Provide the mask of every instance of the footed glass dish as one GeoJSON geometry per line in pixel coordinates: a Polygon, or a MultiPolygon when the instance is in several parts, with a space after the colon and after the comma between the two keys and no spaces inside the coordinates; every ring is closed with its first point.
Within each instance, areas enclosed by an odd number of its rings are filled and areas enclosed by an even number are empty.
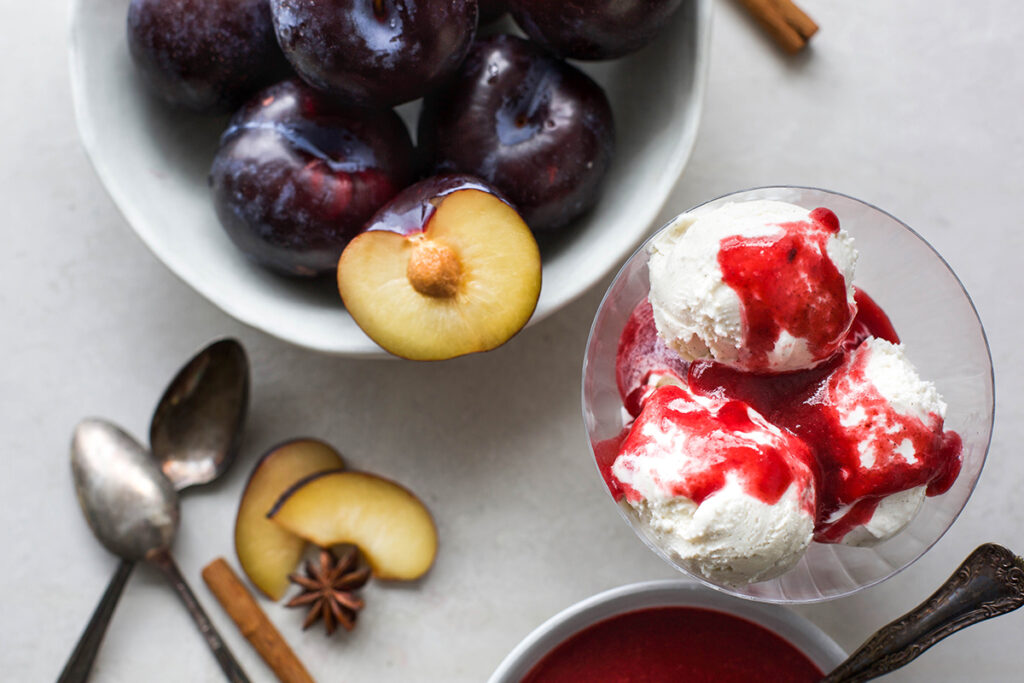
{"type": "MultiPolygon", "coordinates": [[[[851,197],[821,189],[798,187],[765,187],[732,193],[706,203],[693,210],[710,210],[729,202],[769,199],[792,203],[810,209],[823,206],[834,211],[860,251],[854,282],[886,311],[906,347],[907,355],[924,379],[934,382],[948,405],[945,428],[957,431],[963,440],[961,474],[948,492],[926,499],[918,515],[900,534],[874,547],[865,548],[813,542],[797,566],[776,579],[740,586],[720,585],[688,572],[656,543],[624,500],[618,504],[624,519],[653,551],[681,571],[720,591],[760,601],[780,603],[816,602],[847,596],[891,577],[917,560],[942,537],[967,503],[983,467],[990,442],[994,408],[993,373],[989,348],[979,317],[966,291],[946,262],[919,234],[883,210],[851,197]]],[[[583,368],[582,405],[586,431],[592,450],[620,433],[632,419],[623,407],[615,379],[616,352],[620,335],[632,310],[649,292],[647,243],[643,244],[623,266],[601,302],[588,339],[583,368]]]]}

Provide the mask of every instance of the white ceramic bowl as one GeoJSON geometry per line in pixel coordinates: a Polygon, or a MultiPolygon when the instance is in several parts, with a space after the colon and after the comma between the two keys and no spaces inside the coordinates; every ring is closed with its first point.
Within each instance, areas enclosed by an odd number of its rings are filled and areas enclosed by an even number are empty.
{"type": "MultiPolygon", "coordinates": [[[[887,313],[922,378],[933,381],[948,405],[945,426],[961,434],[963,466],[955,483],[945,494],[927,498],[915,519],[896,536],[874,547],[863,548],[844,545],[812,543],[800,562],[790,571],[775,579],[743,586],[715,584],[695,576],[715,589],[766,602],[795,603],[816,602],[846,596],[885,580],[913,563],[938,541],[964,508],[982,471],[991,438],[994,410],[993,370],[990,353],[980,319],[963,286],[941,256],[916,232],[879,208],[846,195],[814,188],[794,187],[767,187],[736,192],[707,202],[693,211],[710,211],[726,203],[762,199],[785,201],[809,208],[821,206],[834,210],[860,253],[853,283],[867,292],[887,313]]],[[[615,355],[620,334],[630,312],[649,292],[646,244],[623,266],[598,309],[588,342],[584,364],[582,397],[584,422],[591,445],[617,435],[627,424],[615,380],[615,355]]],[[[682,572],[687,569],[663,549],[627,503],[618,504],[624,519],[650,548],[682,572]]]]}
{"type": "Polygon", "coordinates": [[[735,615],[768,629],[796,647],[824,672],[830,671],[847,657],[845,652],[826,634],[806,619],[782,607],[751,602],[713,591],[693,582],[673,580],[637,583],[613,589],[582,601],[560,612],[530,633],[503,661],[489,679],[489,683],[517,683],[549,652],[571,636],[596,623],[617,615],[647,608],[677,606],[704,608],[735,615]]]}
{"type": "MultiPolygon", "coordinates": [[[[70,31],[71,84],[81,139],[104,186],[139,237],[166,266],[206,298],[242,322],[287,341],[316,350],[356,357],[385,355],[348,317],[332,284],[287,281],[252,264],[237,251],[218,224],[207,185],[207,173],[227,118],[202,118],[169,110],[147,93],[130,63],[125,40],[125,22],[129,0],[73,0],[70,31]]],[[[624,259],[646,234],[687,161],[695,139],[704,91],[712,0],[689,0],[656,42],[635,55],[612,62],[580,65],[607,89],[617,123],[617,152],[598,206],[562,245],[545,251],[542,294],[531,322],[538,322],[584,292],[624,259]]],[[[419,105],[415,102],[398,110],[414,132],[419,105]]]]}

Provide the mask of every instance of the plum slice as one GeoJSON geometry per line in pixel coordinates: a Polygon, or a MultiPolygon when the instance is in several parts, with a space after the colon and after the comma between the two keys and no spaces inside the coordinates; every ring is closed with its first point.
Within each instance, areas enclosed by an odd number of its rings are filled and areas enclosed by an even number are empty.
{"type": "Polygon", "coordinates": [[[282,496],[268,517],[287,531],[323,547],[346,543],[355,544],[362,552],[377,579],[412,580],[424,575],[434,563],[438,544],[437,531],[430,513],[420,500],[407,489],[389,480],[364,472],[343,471],[316,474],[297,484],[282,496]]]}
{"type": "Polygon", "coordinates": [[[314,439],[297,439],[282,444],[270,450],[257,462],[243,493],[236,519],[234,537],[236,553],[242,568],[255,586],[272,600],[279,600],[289,586],[288,575],[298,564],[306,547],[306,541],[288,532],[267,519],[267,514],[283,493],[299,481],[314,473],[343,468],[342,458],[330,445],[314,439]]]}

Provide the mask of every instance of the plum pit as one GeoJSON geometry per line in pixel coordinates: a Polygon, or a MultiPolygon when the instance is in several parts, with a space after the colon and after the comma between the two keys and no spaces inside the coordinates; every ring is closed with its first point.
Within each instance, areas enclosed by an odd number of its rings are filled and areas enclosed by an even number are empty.
{"type": "Polygon", "coordinates": [[[410,257],[407,269],[407,276],[412,287],[421,294],[436,298],[453,298],[458,292],[462,271],[461,263],[455,251],[446,245],[432,242],[422,238],[417,240],[410,257]]]}

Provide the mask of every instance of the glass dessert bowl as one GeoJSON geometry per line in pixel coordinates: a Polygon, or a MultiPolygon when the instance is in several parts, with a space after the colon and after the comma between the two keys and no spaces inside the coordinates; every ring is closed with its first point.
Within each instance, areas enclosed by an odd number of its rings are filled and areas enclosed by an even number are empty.
{"type": "MultiPolygon", "coordinates": [[[[713,588],[755,600],[794,603],[819,601],[845,596],[890,577],[922,556],[946,531],[966,504],[983,467],[992,430],[993,390],[991,358],[979,318],[962,285],[942,258],[914,231],[880,209],[845,195],[812,188],[769,187],[732,193],[690,210],[704,215],[731,203],[770,200],[785,202],[810,210],[822,206],[834,212],[859,253],[852,284],[870,296],[889,317],[920,377],[932,382],[947,404],[944,429],[957,433],[962,441],[960,472],[950,488],[940,495],[928,496],[907,526],[891,538],[869,548],[813,541],[791,569],[776,577],[749,583],[735,582],[699,575],[663,543],[664,535],[659,536],[621,496],[618,502],[620,512],[644,542],[665,560],[713,588]]],[[[649,240],[623,266],[601,303],[590,333],[583,368],[583,411],[585,424],[596,462],[614,459],[624,432],[633,421],[616,384],[616,366],[619,341],[630,315],[649,293],[649,240]]]]}

